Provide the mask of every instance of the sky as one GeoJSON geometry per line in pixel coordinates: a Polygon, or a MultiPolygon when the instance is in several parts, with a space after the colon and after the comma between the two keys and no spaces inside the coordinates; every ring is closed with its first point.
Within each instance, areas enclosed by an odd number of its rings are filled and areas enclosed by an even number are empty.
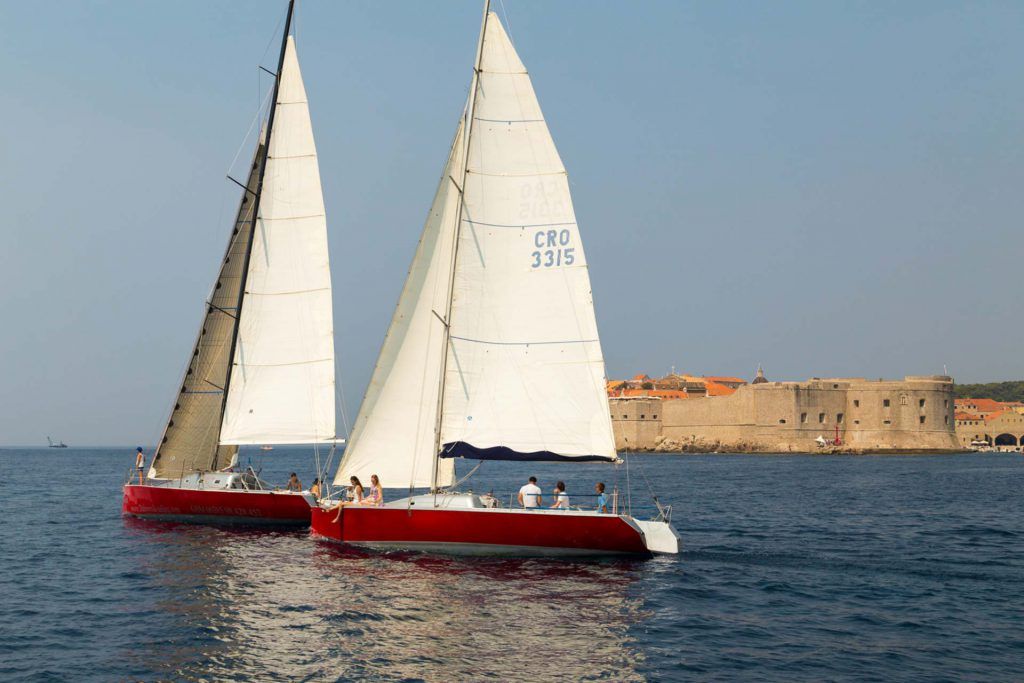
{"type": "MultiPolygon", "coordinates": [[[[527,67],[570,180],[590,271],[608,376],[678,372],[751,376],[760,363],[771,380],[831,376],[891,377],[948,372],[960,383],[1022,378],[1024,326],[1019,287],[1024,248],[1024,2],[633,2],[605,0],[495,0],[495,5],[527,67]]],[[[244,139],[269,80],[257,67],[274,68],[284,1],[68,2],[0,3],[0,240],[0,444],[40,444],[48,434],[75,445],[154,443],[162,430],[229,233],[239,189],[224,177],[252,154],[244,139]]],[[[301,0],[297,15],[297,43],[314,124],[329,224],[339,378],[349,419],[355,415],[408,267],[468,88],[480,20],[480,2],[301,0]]]]}

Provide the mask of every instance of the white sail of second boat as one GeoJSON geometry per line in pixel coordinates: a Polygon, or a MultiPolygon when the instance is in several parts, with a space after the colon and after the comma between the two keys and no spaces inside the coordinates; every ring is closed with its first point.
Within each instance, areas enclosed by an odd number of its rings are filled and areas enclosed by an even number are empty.
{"type": "Polygon", "coordinates": [[[616,459],[603,362],[593,307],[589,277],[564,169],[535,96],[530,78],[495,13],[486,16],[477,76],[398,305],[334,483],[376,474],[389,486],[447,486],[454,480],[452,457],[535,460],[616,459]],[[438,461],[438,441],[445,457],[438,461]]]}

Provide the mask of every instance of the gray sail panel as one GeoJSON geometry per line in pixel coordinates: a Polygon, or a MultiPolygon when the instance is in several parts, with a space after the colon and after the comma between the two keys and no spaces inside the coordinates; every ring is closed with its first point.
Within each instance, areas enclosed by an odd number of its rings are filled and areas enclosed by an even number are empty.
{"type": "Polygon", "coordinates": [[[244,270],[246,249],[250,240],[253,223],[253,209],[264,145],[260,144],[255,152],[247,184],[248,191],[243,193],[229,245],[208,303],[202,326],[161,442],[158,446],[149,475],[155,478],[174,478],[195,470],[221,469],[230,466],[238,450],[237,446],[219,446],[224,400],[224,390],[230,368],[230,349],[238,322],[236,312],[244,270]]]}

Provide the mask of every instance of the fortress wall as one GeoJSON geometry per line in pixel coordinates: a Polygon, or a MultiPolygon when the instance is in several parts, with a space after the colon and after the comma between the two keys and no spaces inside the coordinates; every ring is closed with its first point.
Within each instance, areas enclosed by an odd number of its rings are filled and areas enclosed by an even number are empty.
{"type": "Polygon", "coordinates": [[[661,430],[662,406],[670,402],[663,402],[659,399],[631,398],[627,399],[612,399],[610,405],[616,449],[624,451],[653,449],[661,430]]]}
{"type": "Polygon", "coordinates": [[[869,381],[861,379],[816,379],[805,382],[773,382],[743,386],[730,396],[723,397],[662,401],[660,410],[651,405],[658,399],[611,399],[611,405],[617,443],[621,448],[628,441],[631,448],[654,449],[665,440],[685,444],[717,444],[721,450],[733,449],[778,452],[821,452],[817,438],[835,439],[837,426],[843,449],[859,451],[959,451],[953,416],[952,379],[944,377],[909,377],[902,381],[869,381]],[[633,412],[619,406],[633,402],[638,405],[633,412]]]}
{"type": "Polygon", "coordinates": [[[852,447],[872,449],[902,449],[960,450],[955,432],[954,408],[952,379],[940,376],[908,377],[903,381],[859,381],[851,386],[849,401],[850,432],[847,439],[852,447]]]}

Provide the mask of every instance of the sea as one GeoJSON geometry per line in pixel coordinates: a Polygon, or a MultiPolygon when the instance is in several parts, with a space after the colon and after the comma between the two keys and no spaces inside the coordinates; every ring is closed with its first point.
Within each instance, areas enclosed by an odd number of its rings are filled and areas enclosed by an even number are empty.
{"type": "MultiPolygon", "coordinates": [[[[872,456],[634,455],[625,464],[485,463],[463,486],[505,498],[533,474],[546,492],[562,479],[573,504],[585,505],[596,481],[618,489],[638,516],[653,510],[652,487],[682,538],[681,554],[650,559],[576,560],[458,558],[405,552],[368,552],[315,540],[304,530],[283,531],[146,522],[121,518],[121,487],[135,448],[0,449],[0,681],[272,681],[278,680],[481,681],[1024,681],[1024,456],[1009,454],[872,456]]],[[[308,449],[279,449],[243,455],[271,482],[282,484],[293,470],[308,484],[317,467],[308,449]]]]}

